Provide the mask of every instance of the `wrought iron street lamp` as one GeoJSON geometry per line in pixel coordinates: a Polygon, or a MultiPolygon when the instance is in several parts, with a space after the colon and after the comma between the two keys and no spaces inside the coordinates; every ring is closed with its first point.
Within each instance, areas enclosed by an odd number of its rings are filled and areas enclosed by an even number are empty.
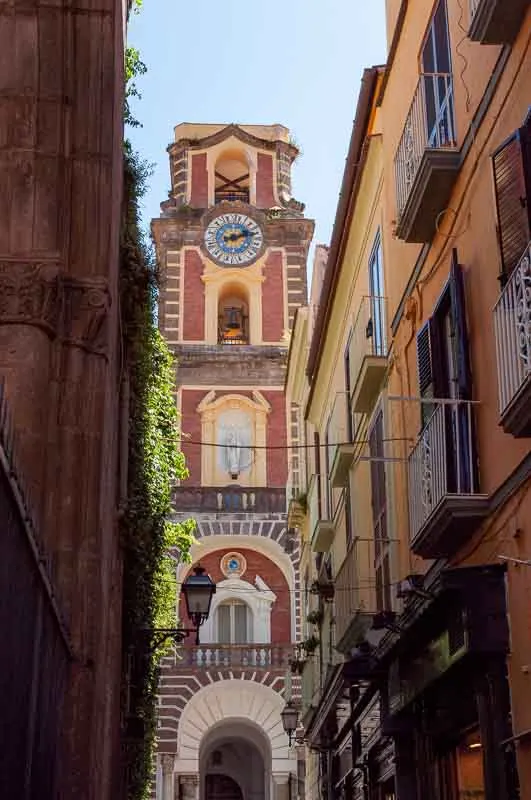
{"type": "MultiPolygon", "coordinates": [[[[281,713],[282,724],[285,732],[288,736],[290,747],[298,725],[298,721],[299,717],[298,710],[291,700],[288,700],[281,713]]],[[[294,741],[297,741],[296,737],[294,741]]]]}
{"type": "Polygon", "coordinates": [[[148,630],[151,637],[151,651],[155,650],[168,639],[172,638],[175,643],[181,643],[189,634],[196,633],[195,645],[200,645],[199,628],[205,622],[209,615],[213,596],[216,591],[216,585],[200,564],[193,569],[193,574],[189,575],[183,583],[181,589],[184,596],[187,614],[194,627],[190,628],[160,628],[148,630]]]}

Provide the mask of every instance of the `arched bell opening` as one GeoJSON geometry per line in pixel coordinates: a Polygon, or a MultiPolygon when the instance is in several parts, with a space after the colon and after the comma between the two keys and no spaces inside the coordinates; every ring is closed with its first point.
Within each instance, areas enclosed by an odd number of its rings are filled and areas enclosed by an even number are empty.
{"type": "Polygon", "coordinates": [[[218,344],[239,345],[249,344],[249,302],[247,292],[244,287],[237,284],[228,284],[221,289],[218,301],[218,344]]]}
{"type": "Polygon", "coordinates": [[[233,149],[222,152],[216,161],[214,169],[215,182],[214,199],[215,204],[223,202],[250,202],[250,169],[246,156],[241,150],[233,149]]]}

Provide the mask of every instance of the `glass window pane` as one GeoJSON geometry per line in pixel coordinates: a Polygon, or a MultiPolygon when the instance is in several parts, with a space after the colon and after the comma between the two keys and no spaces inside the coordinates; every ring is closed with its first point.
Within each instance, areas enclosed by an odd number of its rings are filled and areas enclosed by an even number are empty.
{"type": "Polygon", "coordinates": [[[230,644],[231,639],[230,632],[231,634],[230,617],[230,605],[226,604],[223,604],[218,607],[217,614],[217,619],[218,635],[217,639],[219,644],[230,644]]]}
{"type": "Polygon", "coordinates": [[[236,604],[233,606],[234,614],[234,644],[243,644],[248,642],[247,634],[247,606],[243,604],[236,604]]]}

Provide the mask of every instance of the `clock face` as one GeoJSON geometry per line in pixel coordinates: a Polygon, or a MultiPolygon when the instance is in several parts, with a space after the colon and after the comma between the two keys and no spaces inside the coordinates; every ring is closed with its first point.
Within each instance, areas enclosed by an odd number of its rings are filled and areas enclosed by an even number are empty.
{"type": "Polygon", "coordinates": [[[263,241],[263,235],[261,229],[255,221],[246,215],[238,213],[225,213],[212,220],[205,231],[205,246],[211,257],[219,263],[225,266],[240,266],[248,264],[256,259],[262,247],[263,241]]]}

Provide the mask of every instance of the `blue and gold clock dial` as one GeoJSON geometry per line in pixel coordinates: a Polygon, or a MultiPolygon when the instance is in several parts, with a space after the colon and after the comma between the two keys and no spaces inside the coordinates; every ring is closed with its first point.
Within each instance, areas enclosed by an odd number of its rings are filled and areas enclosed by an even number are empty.
{"type": "Polygon", "coordinates": [[[204,238],[207,251],[212,258],[223,266],[241,266],[249,264],[256,259],[260,252],[263,244],[263,234],[258,224],[251,218],[246,215],[238,213],[225,213],[212,220],[206,229],[204,238]]]}

